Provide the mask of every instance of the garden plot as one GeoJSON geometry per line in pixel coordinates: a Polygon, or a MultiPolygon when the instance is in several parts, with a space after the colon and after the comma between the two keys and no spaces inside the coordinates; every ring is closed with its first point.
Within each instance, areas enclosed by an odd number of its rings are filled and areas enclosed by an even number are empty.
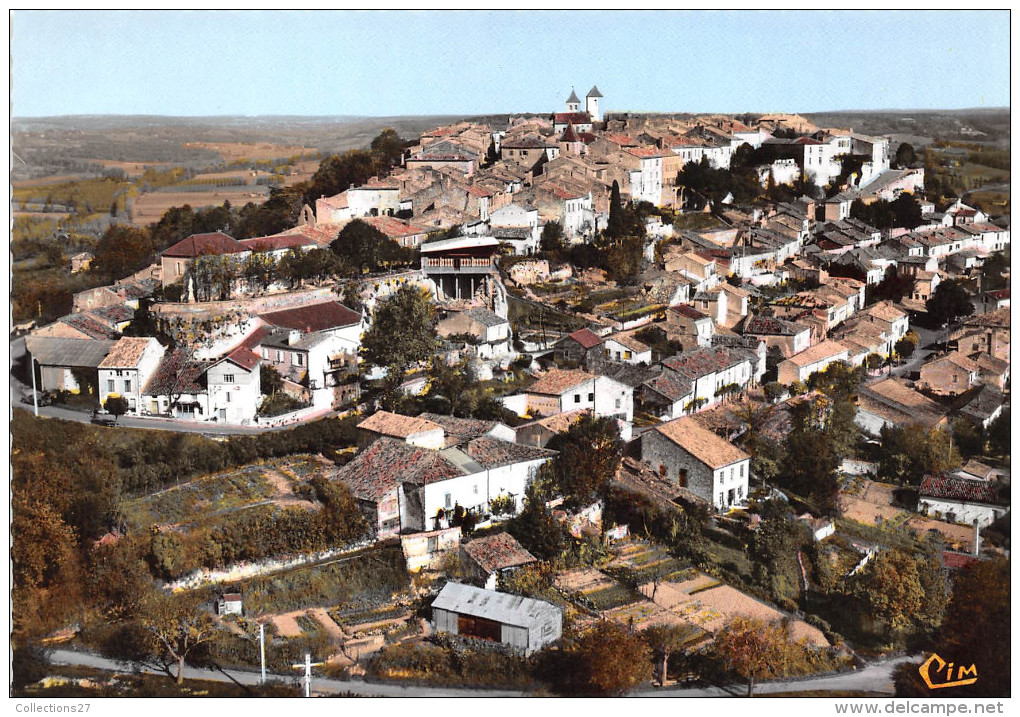
{"type": "Polygon", "coordinates": [[[174,526],[183,523],[194,523],[226,513],[271,502],[281,505],[315,509],[315,504],[294,495],[295,488],[317,474],[326,470],[326,466],[318,458],[301,456],[296,459],[275,460],[264,464],[255,464],[202,477],[129,502],[125,509],[127,521],[130,525],[146,528],[152,525],[174,526]]]}
{"type": "Polygon", "coordinates": [[[614,556],[606,569],[611,573],[626,574],[628,578],[639,584],[655,580],[664,581],[675,580],[688,574],[690,570],[688,563],[673,557],[662,547],[647,541],[633,540],[617,544],[613,549],[614,556]]]}
{"type": "Polygon", "coordinates": [[[887,530],[893,530],[906,527],[922,534],[930,530],[936,530],[943,536],[948,546],[963,550],[971,550],[973,543],[973,529],[968,526],[955,524],[915,514],[895,506],[893,492],[897,486],[864,479],[858,495],[848,495],[844,493],[841,497],[844,507],[843,517],[865,525],[874,526],[887,530]]]}
{"type": "Polygon", "coordinates": [[[640,594],[620,584],[611,577],[595,569],[569,571],[558,576],[555,581],[555,586],[565,593],[573,597],[576,601],[590,609],[602,612],[641,600],[640,594]]]}

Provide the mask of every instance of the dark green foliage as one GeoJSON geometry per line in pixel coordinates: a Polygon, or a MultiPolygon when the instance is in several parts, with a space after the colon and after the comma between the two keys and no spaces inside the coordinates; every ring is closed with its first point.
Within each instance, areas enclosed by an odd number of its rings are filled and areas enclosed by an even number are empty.
{"type": "Polygon", "coordinates": [[[1004,456],[1009,456],[1011,452],[1010,410],[1007,406],[997,419],[989,426],[988,433],[988,438],[991,450],[995,455],[1004,456]]]}
{"type": "Polygon", "coordinates": [[[951,440],[949,432],[943,429],[929,429],[920,425],[910,425],[901,427],[884,426],[881,431],[881,446],[879,450],[879,477],[883,480],[909,485],[919,485],[925,475],[949,470],[960,465],[960,457],[955,446],[951,446],[951,440]]]}
{"type": "Polygon", "coordinates": [[[128,403],[126,398],[119,396],[109,396],[103,404],[103,408],[109,413],[115,416],[120,416],[125,414],[128,409],[128,403]]]}
{"type": "Polygon", "coordinates": [[[344,264],[360,274],[366,271],[373,272],[392,266],[407,266],[415,259],[413,250],[402,247],[373,226],[360,219],[355,219],[344,226],[330,246],[331,251],[342,259],[344,264]]]}
{"type": "Polygon", "coordinates": [[[550,560],[559,557],[567,547],[570,537],[561,524],[553,518],[550,510],[545,507],[544,501],[533,485],[529,487],[523,511],[508,523],[508,531],[530,552],[541,560],[550,560]]]}
{"type": "Polygon", "coordinates": [[[955,443],[963,458],[966,459],[984,454],[985,440],[982,429],[963,416],[954,419],[952,426],[952,431],[955,443]]]}
{"type": "Polygon", "coordinates": [[[615,179],[611,188],[609,217],[605,235],[611,239],[617,239],[623,236],[624,232],[624,227],[623,210],[619,185],[615,179]]]}
{"type": "Polygon", "coordinates": [[[864,222],[878,229],[884,229],[894,227],[905,227],[912,230],[921,224],[921,212],[920,205],[911,193],[905,192],[893,201],[877,200],[869,204],[864,204],[859,198],[851,204],[851,216],[864,222]]]}
{"type": "Polygon", "coordinates": [[[436,331],[437,317],[429,295],[422,290],[405,283],[395,294],[376,305],[371,328],[363,335],[362,350],[366,361],[377,366],[395,366],[401,369],[406,369],[419,362],[428,359],[436,349],[437,343],[436,331]]]}
{"type": "Polygon", "coordinates": [[[387,127],[382,130],[378,136],[373,139],[370,145],[370,149],[377,157],[380,163],[386,167],[390,167],[399,164],[404,150],[405,143],[394,129],[387,127]]]}
{"type": "Polygon", "coordinates": [[[608,482],[614,476],[622,458],[623,446],[615,420],[607,417],[596,417],[585,413],[566,433],[555,436],[548,444],[548,448],[560,452],[551,464],[556,486],[569,502],[579,505],[586,505],[603,493],[608,482]]]}
{"type": "Polygon", "coordinates": [[[886,300],[894,302],[899,302],[903,297],[911,292],[914,284],[913,279],[908,276],[900,276],[893,266],[888,266],[886,270],[884,277],[878,284],[874,286],[870,293],[870,298],[875,301],[886,300]]]}
{"type": "Polygon", "coordinates": [[[895,153],[895,164],[901,168],[906,168],[913,164],[918,160],[914,149],[911,144],[905,142],[900,144],[895,153]]]}
{"type": "Polygon", "coordinates": [[[974,313],[974,307],[971,301],[971,295],[958,280],[946,280],[939,284],[932,295],[925,303],[925,308],[936,324],[942,324],[954,321],[958,318],[969,316],[974,313]]]}
{"type": "Polygon", "coordinates": [[[562,251],[565,247],[562,226],[559,222],[553,221],[548,221],[543,228],[540,247],[543,252],[557,252],[562,251]]]}

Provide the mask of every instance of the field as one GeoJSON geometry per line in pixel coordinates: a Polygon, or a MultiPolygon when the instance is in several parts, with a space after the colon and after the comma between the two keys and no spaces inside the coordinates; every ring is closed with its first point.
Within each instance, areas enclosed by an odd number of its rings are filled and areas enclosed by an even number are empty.
{"type": "Polygon", "coordinates": [[[312,155],[317,151],[313,148],[294,145],[284,145],[267,142],[248,143],[226,142],[186,142],[183,146],[187,149],[203,149],[218,153],[226,163],[246,161],[269,160],[281,159],[303,155],[312,155]]]}
{"type": "Polygon", "coordinates": [[[132,210],[132,220],[135,225],[146,225],[157,222],[170,207],[188,205],[195,209],[205,207],[222,205],[224,201],[229,201],[234,206],[243,206],[249,203],[261,204],[268,199],[268,191],[261,188],[257,191],[248,186],[229,186],[192,192],[182,191],[168,191],[147,193],[139,196],[134,200],[132,210]]]}
{"type": "Polygon", "coordinates": [[[84,161],[100,165],[105,169],[118,169],[123,171],[128,178],[138,177],[151,167],[162,168],[168,167],[170,163],[162,162],[142,162],[122,161],[107,159],[86,159],[84,161]]]}

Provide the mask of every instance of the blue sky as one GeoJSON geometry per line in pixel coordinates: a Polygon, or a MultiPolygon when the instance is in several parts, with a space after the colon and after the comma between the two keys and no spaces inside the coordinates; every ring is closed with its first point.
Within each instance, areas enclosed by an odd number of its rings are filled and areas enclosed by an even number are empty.
{"type": "Polygon", "coordinates": [[[385,115],[545,112],[560,108],[573,85],[582,97],[594,83],[604,93],[603,110],[719,112],[810,111],[893,108],[952,108],[1009,105],[1009,15],[1006,11],[896,12],[697,11],[693,12],[351,12],[181,11],[15,11],[12,18],[13,116],[76,114],[255,115],[385,115]]]}

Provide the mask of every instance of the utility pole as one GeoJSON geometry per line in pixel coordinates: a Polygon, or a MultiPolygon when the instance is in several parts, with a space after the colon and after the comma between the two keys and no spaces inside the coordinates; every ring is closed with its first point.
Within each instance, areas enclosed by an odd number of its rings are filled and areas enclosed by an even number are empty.
{"type": "Polygon", "coordinates": [[[265,686],[266,680],[265,642],[264,623],[259,623],[260,660],[261,662],[261,685],[265,686]]]}

